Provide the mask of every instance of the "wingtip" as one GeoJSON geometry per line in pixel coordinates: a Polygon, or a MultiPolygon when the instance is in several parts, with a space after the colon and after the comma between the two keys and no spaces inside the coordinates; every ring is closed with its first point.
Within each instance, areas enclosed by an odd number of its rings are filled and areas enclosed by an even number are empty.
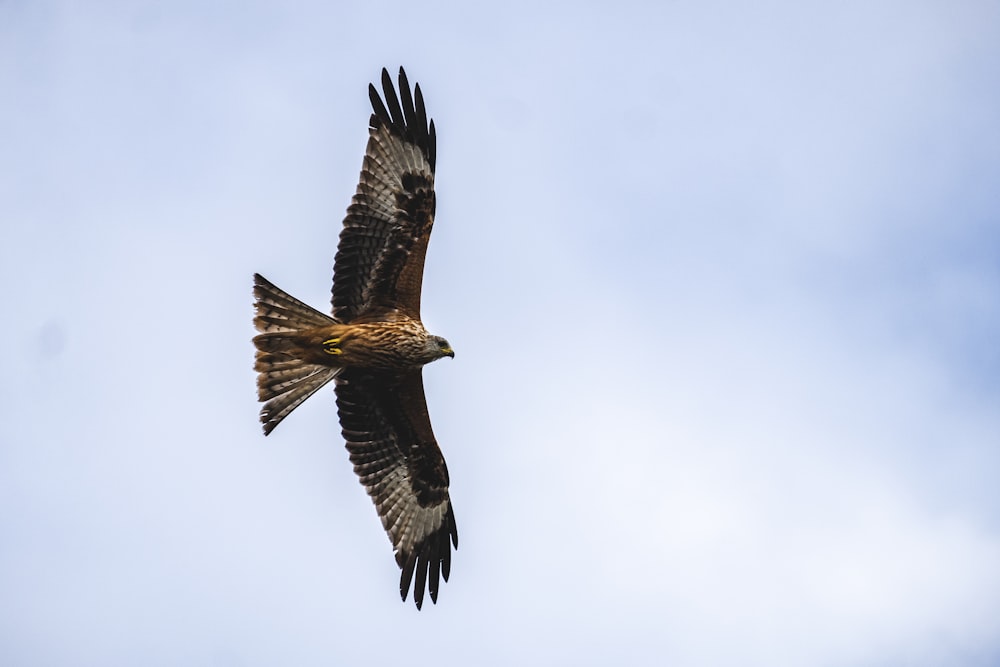
{"type": "MultiPolygon", "coordinates": [[[[417,609],[421,611],[423,603],[422,589],[414,589],[414,602],[417,609]]],[[[407,584],[401,584],[400,591],[401,601],[406,603],[409,591],[408,581],[407,584]]],[[[432,600],[436,605],[436,595],[432,594],[432,600]]]]}
{"type": "Polygon", "coordinates": [[[418,82],[413,84],[412,91],[404,67],[400,66],[398,77],[398,94],[396,85],[386,67],[382,68],[379,82],[382,88],[380,93],[375,83],[369,83],[369,97],[374,112],[369,121],[369,129],[376,130],[383,126],[390,128],[393,133],[419,146],[427,159],[433,173],[436,161],[436,138],[433,121],[428,121],[422,93],[418,82]]]}

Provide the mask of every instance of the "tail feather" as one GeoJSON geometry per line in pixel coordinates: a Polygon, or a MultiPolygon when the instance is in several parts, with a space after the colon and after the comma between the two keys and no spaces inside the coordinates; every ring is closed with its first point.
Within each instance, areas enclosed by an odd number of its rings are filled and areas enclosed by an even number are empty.
{"type": "Polygon", "coordinates": [[[258,274],[254,274],[255,313],[254,324],[261,334],[252,339],[257,349],[254,368],[257,372],[258,399],[265,403],[261,408],[260,417],[265,435],[269,434],[286,416],[318,390],[336,377],[341,369],[310,363],[298,357],[299,343],[292,334],[301,330],[337,324],[337,320],[314,309],[284,292],[258,274]]]}
{"type": "Polygon", "coordinates": [[[334,371],[339,370],[305,363],[298,363],[282,368],[274,368],[258,374],[258,393],[260,401],[268,401],[289,391],[301,383],[311,383],[328,370],[334,371]]]}
{"type": "Polygon", "coordinates": [[[254,274],[254,290],[256,315],[254,321],[256,328],[262,332],[288,332],[300,329],[325,326],[336,324],[337,320],[328,315],[316,310],[281,290],[258,274],[254,274]]]}
{"type": "Polygon", "coordinates": [[[295,338],[296,330],[292,329],[288,331],[272,332],[260,334],[254,337],[253,341],[257,349],[257,359],[258,365],[263,361],[271,363],[279,363],[296,359],[294,352],[300,348],[301,342],[295,338]]]}
{"type": "MultiPolygon", "coordinates": [[[[302,362],[304,372],[303,376],[295,380],[289,380],[285,382],[286,387],[282,393],[271,393],[272,389],[263,389],[261,381],[270,373],[262,373],[259,377],[258,388],[260,400],[267,400],[260,412],[260,417],[265,435],[269,434],[281,421],[304,401],[334,378],[339,373],[340,369],[313,365],[302,362]],[[273,396],[269,400],[264,396],[273,396]]],[[[280,385],[281,381],[276,380],[280,385]]]]}

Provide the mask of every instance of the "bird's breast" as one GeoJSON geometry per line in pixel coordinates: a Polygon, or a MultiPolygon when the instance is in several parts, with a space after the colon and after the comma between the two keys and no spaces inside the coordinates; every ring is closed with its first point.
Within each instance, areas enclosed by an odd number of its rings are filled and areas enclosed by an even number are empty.
{"type": "Polygon", "coordinates": [[[348,367],[367,368],[379,370],[402,370],[421,366],[423,362],[423,352],[426,346],[427,333],[419,322],[404,321],[402,322],[384,322],[349,325],[336,344],[340,352],[336,354],[339,364],[348,367]]]}

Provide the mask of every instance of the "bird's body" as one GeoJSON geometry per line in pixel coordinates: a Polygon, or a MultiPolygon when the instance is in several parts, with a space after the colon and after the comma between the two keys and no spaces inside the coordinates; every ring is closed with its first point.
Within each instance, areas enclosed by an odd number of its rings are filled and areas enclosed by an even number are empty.
{"type": "Polygon", "coordinates": [[[416,369],[443,356],[453,356],[451,349],[442,338],[429,334],[420,321],[404,316],[392,320],[329,325],[298,330],[293,333],[261,334],[254,339],[258,352],[258,366],[268,366],[272,354],[276,352],[292,356],[310,363],[335,369],[350,368],[377,371],[416,369]]]}
{"type": "Polygon", "coordinates": [[[422,366],[454,353],[445,339],[429,334],[420,321],[420,296],[425,253],[434,220],[436,141],[433,121],[428,121],[419,85],[411,92],[403,69],[399,72],[399,98],[386,69],[382,73],[383,102],[374,86],[368,86],[373,111],[359,185],[346,215],[335,260],[332,315],[323,314],[275,287],[260,275],[254,275],[255,325],[260,334],[255,337],[258,398],[264,403],[259,416],[267,435],[292,411],[325,384],[335,379],[342,432],[356,473],[371,497],[391,541],[401,573],[400,592],[404,601],[412,583],[416,607],[422,606],[425,586],[436,603],[440,579],[449,577],[452,547],[457,548],[457,529],[448,489],[448,471],[431,428],[422,383],[422,366]]]}

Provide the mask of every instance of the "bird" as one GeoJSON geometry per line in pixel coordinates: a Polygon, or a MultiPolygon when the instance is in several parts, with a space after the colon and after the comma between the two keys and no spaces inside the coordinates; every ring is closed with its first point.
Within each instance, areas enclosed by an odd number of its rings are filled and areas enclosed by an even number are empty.
{"type": "Polygon", "coordinates": [[[452,551],[458,547],[458,534],[450,496],[448,469],[431,427],[422,379],[423,365],[455,354],[447,339],[428,332],[419,318],[424,261],[435,213],[436,130],[433,121],[428,119],[419,83],[411,90],[403,67],[398,72],[398,97],[387,69],[381,71],[382,95],[369,83],[372,111],[359,182],[344,219],[334,262],[331,315],[319,311],[286,293],[259,274],[254,274],[255,369],[261,422],[265,436],[271,433],[296,407],[333,380],[341,429],[353,468],[373,502],[393,548],[400,574],[400,596],[405,603],[412,582],[415,607],[422,608],[426,588],[436,605],[441,580],[449,579],[452,551]]]}

